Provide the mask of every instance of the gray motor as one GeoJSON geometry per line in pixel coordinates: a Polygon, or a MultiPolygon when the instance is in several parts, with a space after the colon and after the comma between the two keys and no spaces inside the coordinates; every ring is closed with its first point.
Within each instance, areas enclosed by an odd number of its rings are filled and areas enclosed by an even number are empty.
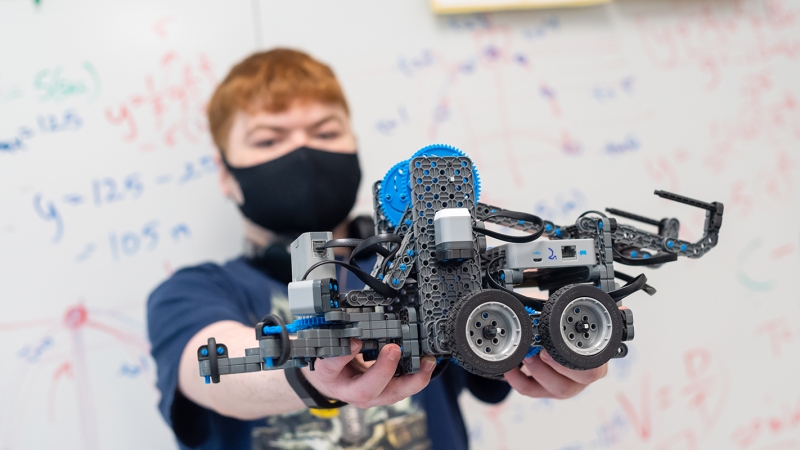
{"type": "Polygon", "coordinates": [[[445,264],[455,264],[476,258],[473,242],[473,222],[471,214],[467,208],[449,208],[436,211],[434,218],[435,242],[435,256],[438,263],[445,264]]]}
{"type": "Polygon", "coordinates": [[[288,288],[289,303],[292,314],[297,315],[312,315],[327,312],[333,307],[338,307],[338,285],[336,279],[336,271],[333,264],[321,265],[313,270],[303,279],[306,272],[312,266],[322,261],[329,261],[335,259],[333,248],[320,248],[333,237],[331,232],[307,232],[298,237],[291,245],[292,281],[288,288]]]}

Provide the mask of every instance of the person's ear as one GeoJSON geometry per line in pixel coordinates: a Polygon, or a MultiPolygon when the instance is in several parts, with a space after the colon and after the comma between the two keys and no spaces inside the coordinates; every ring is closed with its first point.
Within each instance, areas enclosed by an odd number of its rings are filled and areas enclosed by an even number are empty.
{"type": "Polygon", "coordinates": [[[219,171],[219,176],[218,181],[220,189],[223,195],[239,205],[242,205],[244,201],[241,189],[235,178],[231,175],[226,166],[222,161],[221,150],[220,150],[212,156],[219,171]]]}

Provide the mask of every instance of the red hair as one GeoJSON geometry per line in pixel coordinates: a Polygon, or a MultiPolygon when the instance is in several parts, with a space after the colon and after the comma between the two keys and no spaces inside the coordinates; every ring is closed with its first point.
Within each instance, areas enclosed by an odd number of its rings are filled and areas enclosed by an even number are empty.
{"type": "Polygon", "coordinates": [[[299,51],[279,48],[251,55],[233,67],[214,93],[209,103],[207,111],[210,130],[215,143],[221,151],[225,148],[235,113],[240,110],[250,113],[261,111],[274,112],[284,112],[296,101],[317,101],[323,103],[341,105],[349,116],[349,109],[341,87],[331,68],[307,54],[299,51]]]}

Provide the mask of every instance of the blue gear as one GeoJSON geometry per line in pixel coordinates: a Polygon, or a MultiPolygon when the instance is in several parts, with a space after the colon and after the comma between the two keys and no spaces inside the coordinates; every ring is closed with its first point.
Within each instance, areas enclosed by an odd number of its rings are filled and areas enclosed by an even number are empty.
{"type": "Polygon", "coordinates": [[[409,170],[409,160],[405,160],[396,164],[388,171],[383,180],[379,192],[380,204],[383,212],[390,224],[394,227],[398,225],[410,203],[411,193],[409,170]]]}
{"type": "Polygon", "coordinates": [[[467,155],[457,148],[446,144],[432,144],[422,148],[413,154],[410,159],[423,156],[437,156],[441,157],[448,156],[465,156],[467,155]]]}
{"type": "MultiPolygon", "coordinates": [[[[444,144],[433,144],[422,148],[414,153],[410,159],[399,162],[389,170],[383,179],[379,193],[382,211],[391,225],[396,228],[402,218],[404,213],[411,203],[412,194],[408,169],[411,159],[423,156],[437,156],[441,157],[450,156],[467,156],[462,151],[452,146],[444,144]]],[[[481,189],[480,176],[476,167],[473,162],[475,202],[479,201],[481,189]]]]}
{"type": "MultiPolygon", "coordinates": [[[[329,324],[325,319],[324,315],[319,316],[313,316],[301,317],[286,325],[287,331],[290,333],[295,333],[298,331],[317,327],[329,324]]],[[[266,335],[271,334],[280,334],[282,330],[281,326],[263,326],[262,333],[266,335]]]]}

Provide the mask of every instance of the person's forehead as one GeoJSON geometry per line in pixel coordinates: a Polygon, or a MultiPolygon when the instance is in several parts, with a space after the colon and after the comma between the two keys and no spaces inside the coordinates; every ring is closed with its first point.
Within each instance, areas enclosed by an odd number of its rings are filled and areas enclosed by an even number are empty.
{"type": "Polygon", "coordinates": [[[311,126],[329,118],[333,118],[342,121],[347,120],[347,116],[341,105],[335,104],[329,104],[313,101],[296,101],[287,109],[280,112],[272,112],[254,108],[250,111],[240,111],[240,115],[244,121],[247,128],[259,126],[265,126],[281,128],[305,128],[311,126]]]}

